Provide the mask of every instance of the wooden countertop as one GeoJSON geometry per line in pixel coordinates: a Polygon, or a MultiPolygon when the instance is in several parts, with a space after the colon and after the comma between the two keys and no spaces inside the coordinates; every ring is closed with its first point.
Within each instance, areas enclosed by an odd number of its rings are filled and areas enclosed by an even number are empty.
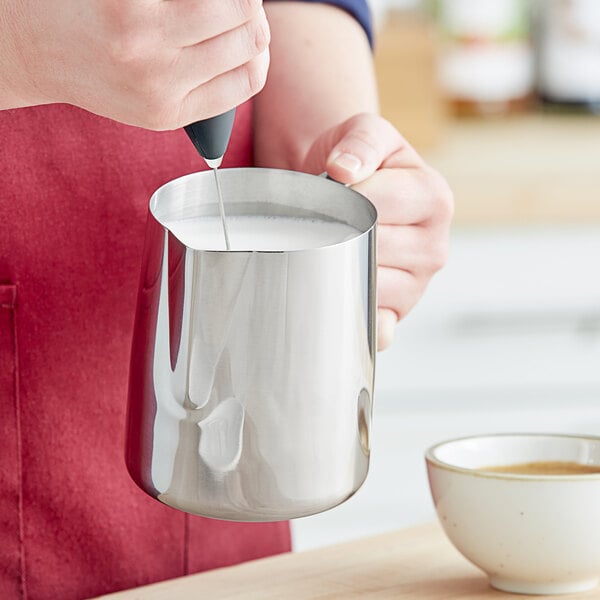
{"type": "Polygon", "coordinates": [[[444,135],[435,148],[425,151],[424,155],[429,163],[444,174],[454,192],[456,208],[455,223],[470,225],[536,224],[600,224],[600,116],[530,114],[520,116],[487,120],[481,119],[448,122],[444,135]]]}
{"type": "MultiPolygon", "coordinates": [[[[176,579],[105,596],[104,600],[185,600],[198,598],[216,600],[332,600],[336,599],[387,600],[451,600],[464,599],[473,600],[525,598],[531,600],[532,596],[507,594],[490,588],[483,573],[466,561],[450,544],[437,522],[320,549],[282,555],[176,579]]],[[[587,593],[556,596],[536,596],[540,598],[600,600],[600,588],[587,593]]]]}

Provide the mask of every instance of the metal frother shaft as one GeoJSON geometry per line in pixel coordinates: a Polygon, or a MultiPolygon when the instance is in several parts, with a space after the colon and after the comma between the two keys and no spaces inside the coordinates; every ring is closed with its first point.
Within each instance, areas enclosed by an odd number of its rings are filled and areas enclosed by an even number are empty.
{"type": "Polygon", "coordinates": [[[220,214],[226,249],[230,251],[230,245],[223,200],[217,170],[221,163],[230,139],[235,113],[235,108],[223,114],[193,123],[184,127],[186,132],[199,153],[204,159],[209,167],[213,169],[217,191],[220,214]]]}

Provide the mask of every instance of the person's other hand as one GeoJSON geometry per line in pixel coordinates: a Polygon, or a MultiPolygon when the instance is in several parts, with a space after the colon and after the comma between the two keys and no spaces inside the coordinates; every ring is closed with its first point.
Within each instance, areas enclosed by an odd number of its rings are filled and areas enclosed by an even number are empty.
{"type": "Polygon", "coordinates": [[[430,279],[445,263],[447,257],[450,223],[453,211],[453,195],[441,175],[427,165],[394,127],[380,116],[367,113],[354,116],[320,136],[308,152],[304,167],[307,172],[314,173],[326,171],[332,178],[351,186],[371,200],[378,210],[378,347],[381,351],[392,343],[396,322],[406,315],[422,295],[430,279]]]}
{"type": "Polygon", "coordinates": [[[23,0],[5,0],[0,9],[0,86],[9,89],[13,97],[12,107],[61,102],[69,103],[121,122],[157,130],[172,129],[227,111],[257,93],[264,85],[268,68],[270,32],[261,0],[23,0]]]}

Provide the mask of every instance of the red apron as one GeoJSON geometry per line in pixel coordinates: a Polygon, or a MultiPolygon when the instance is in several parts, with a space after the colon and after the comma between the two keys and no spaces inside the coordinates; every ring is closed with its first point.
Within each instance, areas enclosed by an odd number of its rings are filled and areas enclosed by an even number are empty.
{"type": "MultiPolygon", "coordinates": [[[[238,524],[193,517],[165,506],[142,493],[130,479],[124,464],[124,439],[129,353],[148,201],[154,189],[171,179],[206,167],[183,131],[155,133],[119,124],[64,104],[0,112],[0,598],[67,599],[92,596],[289,550],[290,542],[288,523],[238,524]]],[[[250,104],[239,108],[234,132],[223,166],[249,165],[251,161],[250,104]]]]}

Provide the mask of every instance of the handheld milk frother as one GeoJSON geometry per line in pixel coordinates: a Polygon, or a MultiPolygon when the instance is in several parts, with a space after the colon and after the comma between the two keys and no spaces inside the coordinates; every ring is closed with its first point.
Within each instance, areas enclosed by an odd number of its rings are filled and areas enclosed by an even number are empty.
{"type": "Polygon", "coordinates": [[[225,113],[193,123],[184,127],[185,130],[198,152],[205,160],[210,168],[216,169],[221,165],[223,157],[228,145],[231,134],[236,109],[234,108],[225,113]]]}
{"type": "Polygon", "coordinates": [[[236,109],[234,108],[225,113],[193,123],[184,127],[186,132],[199,153],[204,159],[209,167],[213,169],[217,189],[220,213],[226,247],[229,251],[230,246],[223,201],[217,170],[221,166],[222,160],[230,139],[236,109]]]}

